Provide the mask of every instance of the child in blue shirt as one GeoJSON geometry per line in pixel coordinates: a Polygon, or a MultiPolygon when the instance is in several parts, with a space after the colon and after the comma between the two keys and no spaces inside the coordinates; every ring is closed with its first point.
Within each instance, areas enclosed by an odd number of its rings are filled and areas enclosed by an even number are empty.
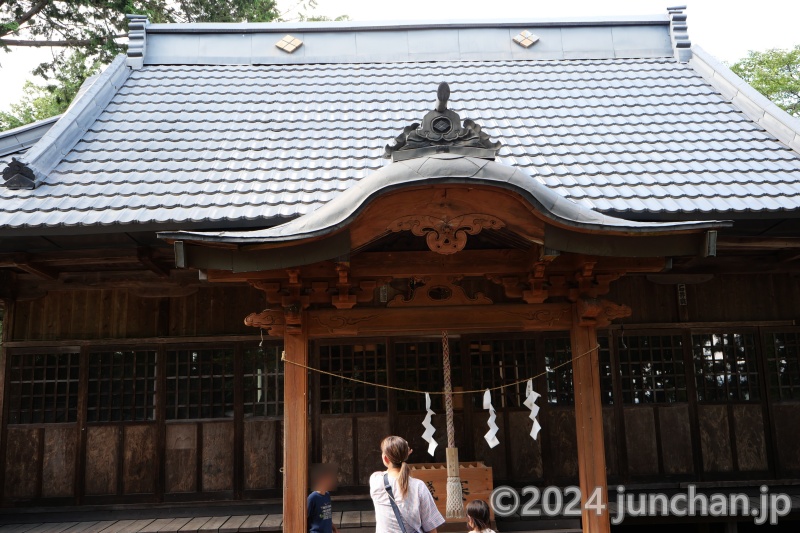
{"type": "Polygon", "coordinates": [[[332,519],[332,507],[330,491],[335,490],[337,482],[337,473],[334,465],[316,464],[311,468],[311,485],[312,491],[307,500],[308,524],[308,531],[314,533],[339,533],[332,519]]]}

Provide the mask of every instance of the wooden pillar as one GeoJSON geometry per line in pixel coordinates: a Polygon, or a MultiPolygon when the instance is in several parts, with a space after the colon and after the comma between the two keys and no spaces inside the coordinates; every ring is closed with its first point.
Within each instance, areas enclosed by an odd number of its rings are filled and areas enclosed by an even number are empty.
{"type": "Polygon", "coordinates": [[[598,350],[593,350],[598,344],[595,324],[585,325],[577,304],[573,308],[573,324],[571,330],[571,347],[573,358],[573,378],[576,416],[579,477],[582,500],[582,527],[584,533],[610,533],[610,521],[607,507],[608,499],[601,399],[598,350]],[[587,500],[596,505],[600,503],[606,506],[599,516],[594,509],[586,509],[587,500]],[[596,498],[595,491],[600,488],[600,499],[596,498]],[[578,357],[592,350],[590,354],[578,357]]]}
{"type": "Polygon", "coordinates": [[[308,366],[308,338],[306,317],[302,315],[299,327],[295,328],[286,327],[284,338],[285,361],[284,366],[284,432],[283,529],[284,533],[306,533],[306,502],[308,494],[308,466],[309,449],[308,426],[309,421],[308,400],[308,371],[304,368],[288,363],[292,361],[308,366]]]}

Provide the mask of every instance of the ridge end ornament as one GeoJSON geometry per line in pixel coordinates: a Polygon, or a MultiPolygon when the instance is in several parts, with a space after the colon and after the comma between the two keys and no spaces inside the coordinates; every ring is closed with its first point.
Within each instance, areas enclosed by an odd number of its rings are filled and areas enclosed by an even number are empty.
{"type": "Polygon", "coordinates": [[[403,132],[395,138],[394,144],[386,144],[384,157],[396,162],[441,153],[451,153],[493,160],[502,146],[501,142],[492,141],[488,134],[482,131],[482,127],[470,119],[461,119],[458,113],[447,107],[450,94],[450,86],[445,82],[441,82],[437,90],[437,99],[435,108],[424,115],[421,123],[414,123],[404,128],[403,132]]]}
{"type": "Polygon", "coordinates": [[[29,165],[13,157],[11,161],[2,171],[2,176],[5,187],[13,190],[28,189],[35,189],[37,179],[34,172],[29,165]]]}

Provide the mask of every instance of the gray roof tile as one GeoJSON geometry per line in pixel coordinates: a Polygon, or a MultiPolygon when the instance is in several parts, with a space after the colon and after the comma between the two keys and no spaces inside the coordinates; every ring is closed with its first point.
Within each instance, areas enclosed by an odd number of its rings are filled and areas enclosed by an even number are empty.
{"type": "Polygon", "coordinates": [[[578,203],[602,211],[660,213],[800,209],[800,157],[729,103],[690,67],[671,58],[550,61],[442,61],[435,63],[349,64],[258,66],[148,66],[134,71],[95,122],[40,186],[33,190],[0,190],[0,222],[8,227],[132,223],[184,224],[191,222],[223,223],[307,214],[385,164],[383,149],[407,124],[417,120],[429,109],[435,85],[444,78],[453,86],[451,106],[463,116],[480,122],[491,137],[505,143],[498,161],[521,168],[533,178],[578,203]]]}

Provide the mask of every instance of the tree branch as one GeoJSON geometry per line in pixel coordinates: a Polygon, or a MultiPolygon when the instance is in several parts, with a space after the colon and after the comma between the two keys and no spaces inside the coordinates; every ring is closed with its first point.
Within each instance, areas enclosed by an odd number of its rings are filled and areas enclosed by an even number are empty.
{"type": "MultiPolygon", "coordinates": [[[[37,3],[33,4],[29,10],[21,15],[18,19],[11,21],[18,28],[15,30],[7,30],[0,33],[0,36],[19,31],[19,28],[43,10],[48,5],[48,0],[41,0],[37,3]]],[[[0,1],[0,5],[5,2],[4,1],[0,1]]]]}
{"type": "MultiPolygon", "coordinates": [[[[85,46],[98,43],[97,41],[90,39],[78,39],[56,40],[22,40],[0,39],[0,47],[4,46],[37,47],[62,47],[85,46]]],[[[126,37],[125,34],[111,36],[106,40],[107,42],[119,38],[126,37]]]]}
{"type": "Polygon", "coordinates": [[[31,6],[31,8],[18,19],[14,21],[18,26],[21,26],[45,8],[48,3],[48,0],[40,0],[39,2],[31,6]]]}

